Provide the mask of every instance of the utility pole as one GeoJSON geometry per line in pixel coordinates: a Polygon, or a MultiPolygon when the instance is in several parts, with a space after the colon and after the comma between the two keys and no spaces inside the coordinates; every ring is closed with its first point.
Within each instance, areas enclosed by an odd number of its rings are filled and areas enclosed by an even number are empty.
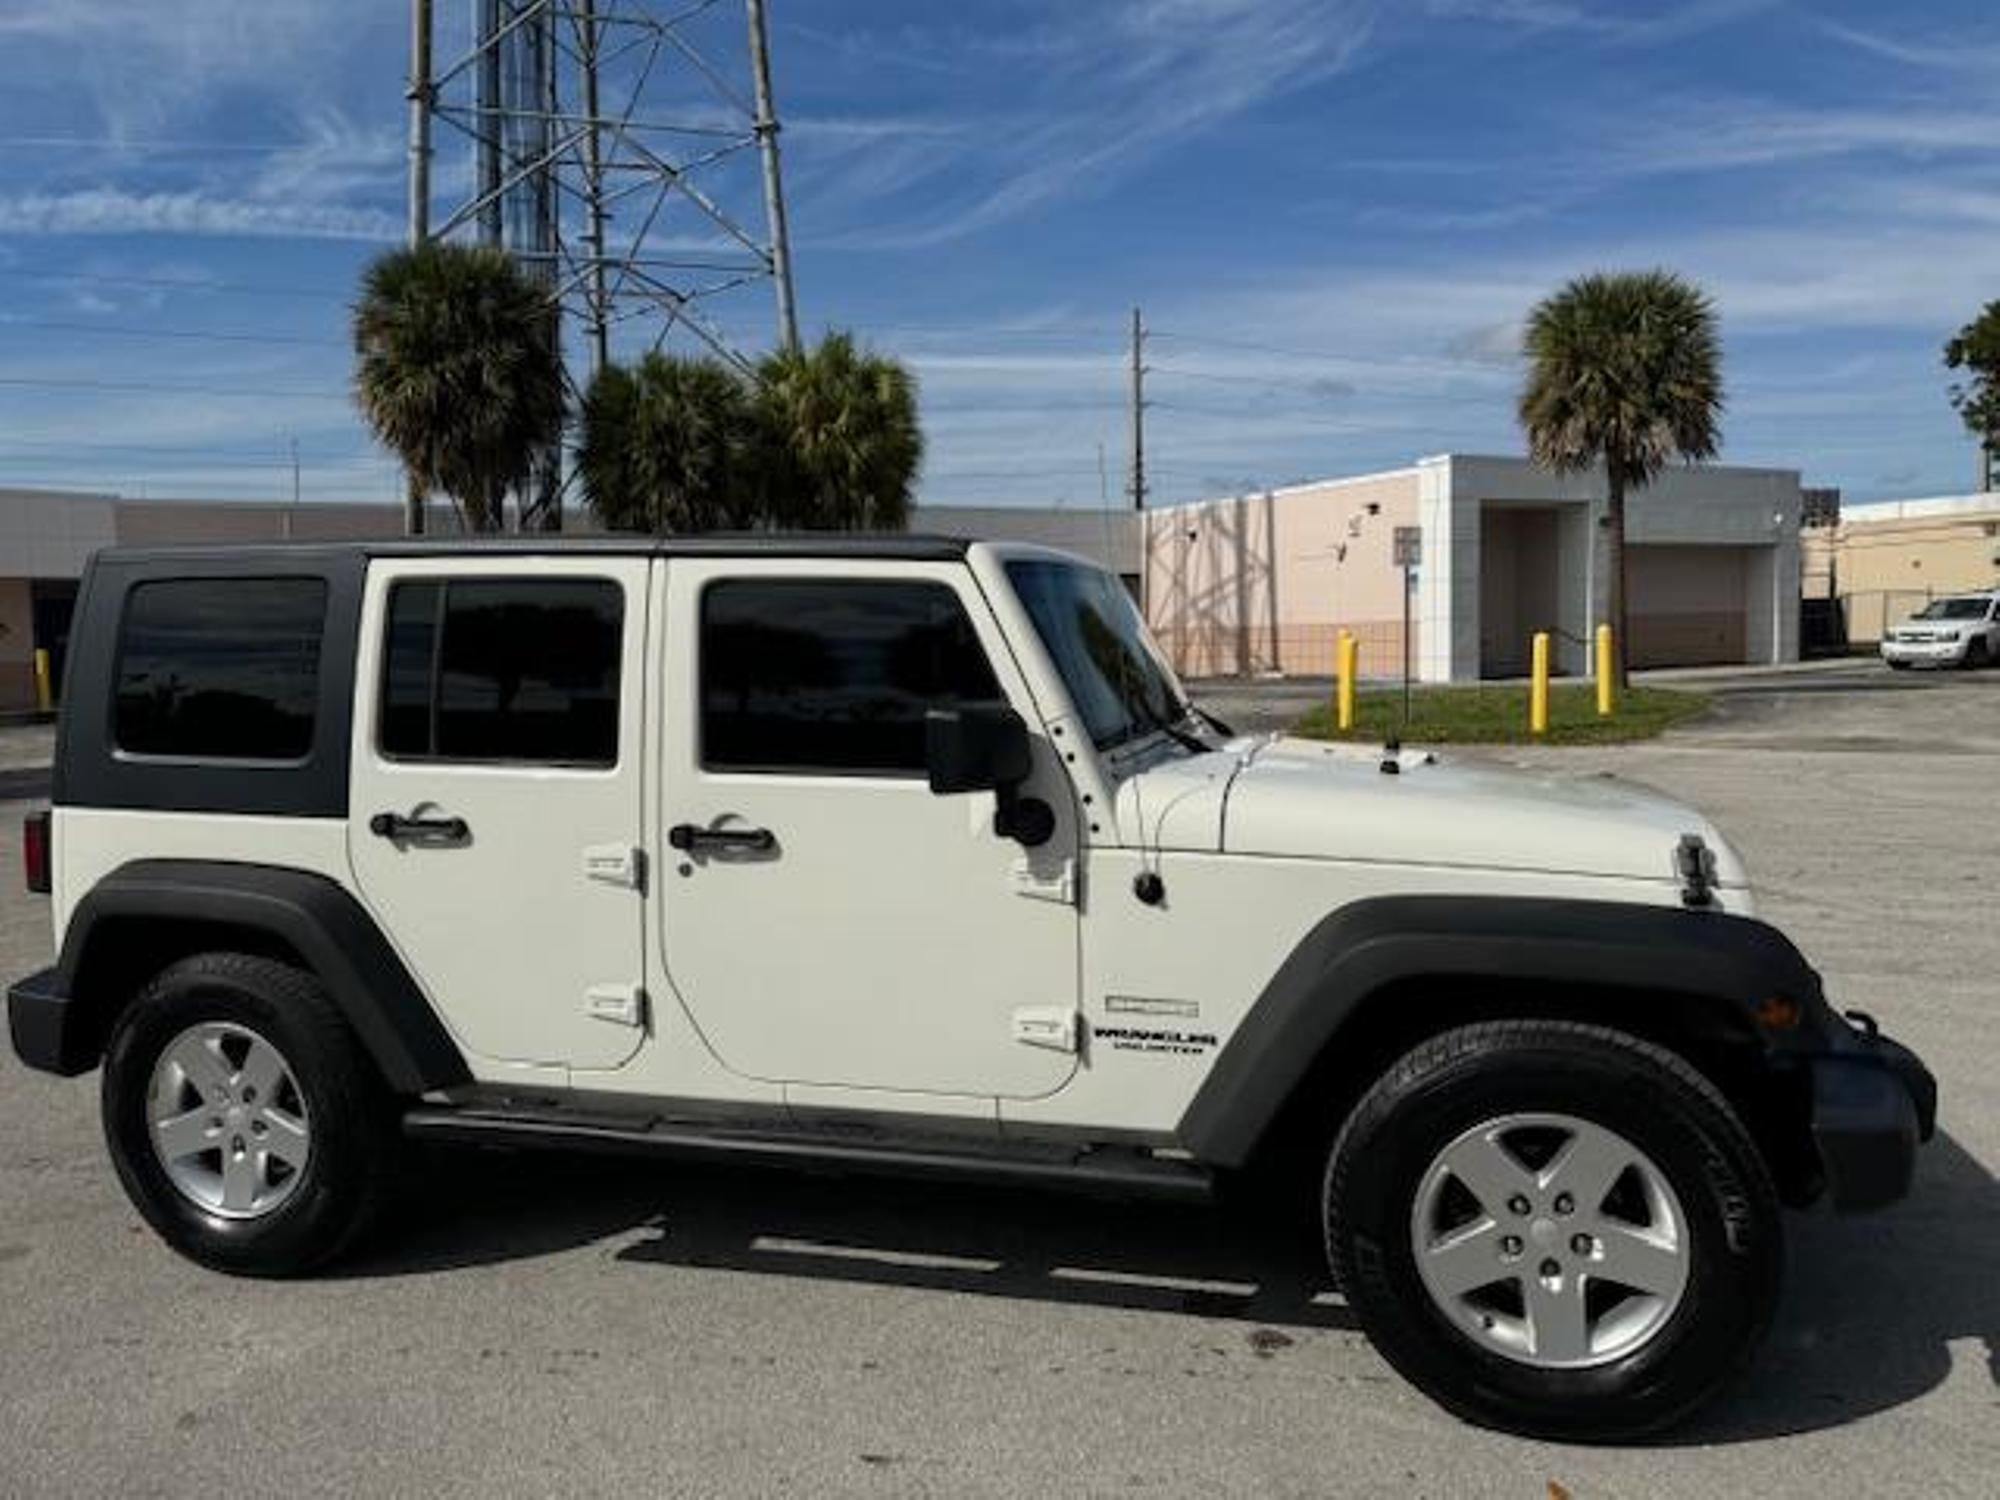
{"type": "Polygon", "coordinates": [[[777,302],[780,345],[786,349],[796,349],[799,343],[778,141],[779,127],[773,106],[764,0],[746,0],[755,105],[753,126],[762,160],[771,270],[777,302]]]}
{"type": "Polygon", "coordinates": [[[1148,492],[1145,473],[1144,428],[1144,377],[1147,371],[1143,361],[1143,349],[1146,336],[1140,309],[1135,305],[1131,314],[1130,383],[1131,459],[1129,491],[1135,510],[1144,511],[1148,492]]]}
{"type": "MultiPolygon", "coordinates": [[[[408,236],[411,247],[421,247],[430,237],[430,125],[433,100],[432,31],[432,0],[411,0],[411,69],[407,91],[409,106],[409,169],[408,236]]],[[[418,536],[425,531],[425,494],[414,473],[406,476],[405,533],[418,536]]]]}

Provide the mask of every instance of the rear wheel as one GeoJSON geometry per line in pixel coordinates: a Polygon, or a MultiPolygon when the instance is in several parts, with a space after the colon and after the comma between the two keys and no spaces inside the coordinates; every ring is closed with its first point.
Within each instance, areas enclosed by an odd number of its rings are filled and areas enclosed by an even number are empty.
{"type": "Polygon", "coordinates": [[[157,1232],[184,1255],[217,1269],[258,1276],[302,1273],[343,1252],[370,1226],[387,1198],[397,1151],[391,1102],[341,1015],[312,976],[262,957],[216,953],[185,959],[160,973],[120,1015],[106,1055],[101,1090],[103,1124],[114,1164],[130,1199],[157,1232]]]}
{"type": "Polygon", "coordinates": [[[1441,1404],[1473,1420],[1533,1435],[1579,1440],[1631,1438],[1675,1421],[1712,1393],[1752,1351],[1774,1307],[1782,1256],[1777,1200],[1757,1150],[1718,1092],[1678,1056],[1613,1030],[1556,1022],[1497,1022],[1462,1028],[1434,1038],[1403,1058],[1371,1089],[1344,1126],[1329,1158],[1323,1202],[1329,1260],[1350,1304],[1385,1357],[1441,1404]]]}

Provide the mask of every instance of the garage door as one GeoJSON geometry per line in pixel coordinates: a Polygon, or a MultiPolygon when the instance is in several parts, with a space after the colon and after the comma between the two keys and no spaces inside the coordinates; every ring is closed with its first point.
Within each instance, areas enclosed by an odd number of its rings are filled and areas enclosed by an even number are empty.
{"type": "Polygon", "coordinates": [[[1634,667],[1652,667],[1741,664],[1747,659],[1746,585],[1747,549],[1734,547],[1644,546],[1630,548],[1628,559],[1629,660],[1634,667]]]}

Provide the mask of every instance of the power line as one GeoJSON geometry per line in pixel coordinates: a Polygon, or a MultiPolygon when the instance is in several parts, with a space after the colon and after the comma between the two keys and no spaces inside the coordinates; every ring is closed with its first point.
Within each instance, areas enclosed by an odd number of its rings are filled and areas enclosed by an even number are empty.
{"type": "MultiPolygon", "coordinates": [[[[0,438],[0,444],[10,451],[41,450],[59,454],[81,451],[98,451],[146,454],[197,454],[251,456],[286,451],[289,463],[289,453],[274,442],[272,446],[252,443],[207,443],[198,441],[166,443],[122,442],[88,439],[15,440],[0,438]]],[[[350,456],[362,456],[362,450],[346,450],[350,456]]]]}
{"type": "MultiPolygon", "coordinates": [[[[192,453],[158,458],[129,453],[112,457],[126,466],[138,464],[161,471],[214,469],[261,470],[290,470],[292,463],[289,456],[275,454],[268,458],[255,458],[226,454],[205,455],[192,453]]],[[[394,469],[393,459],[355,456],[337,459],[311,459],[303,461],[301,467],[309,472],[334,470],[357,471],[375,468],[394,469]]],[[[42,466],[75,456],[52,450],[31,452],[0,452],[0,465],[19,463],[42,466]]],[[[88,459],[89,450],[78,450],[86,459],[75,466],[81,471],[99,466],[88,459]]]]}
{"type": "Polygon", "coordinates": [[[40,271],[9,269],[6,274],[8,280],[124,286],[186,291],[225,291],[241,295],[336,300],[354,296],[354,288],[311,287],[270,283],[253,283],[224,279],[154,276],[135,274],[70,271],[40,271]]]}
{"type": "Polygon", "coordinates": [[[246,388],[130,381],[110,381],[75,378],[48,378],[0,376],[0,387],[59,390],[72,389],[198,395],[245,399],[296,398],[346,401],[351,393],[291,388],[246,388]]]}
{"type": "Polygon", "coordinates": [[[291,151],[309,151],[321,148],[325,143],[305,140],[251,142],[239,140],[176,138],[150,138],[143,140],[105,136],[57,135],[0,137],[0,149],[65,149],[97,150],[125,154],[196,154],[239,155],[280,154],[291,151]]]}
{"type": "Polygon", "coordinates": [[[1184,334],[1168,330],[1153,329],[1152,336],[1174,342],[1201,345],[1259,353],[1287,358],[1314,360],[1325,362],[1339,359],[1323,350],[1311,351],[1223,337],[1184,334]]]}
{"type": "Polygon", "coordinates": [[[345,340],[274,334],[257,334],[227,331],[208,331],[177,329],[149,329],[131,325],[6,317],[0,317],[0,326],[50,331],[150,339],[183,340],[266,345],[283,345],[312,347],[349,348],[345,340]]]}

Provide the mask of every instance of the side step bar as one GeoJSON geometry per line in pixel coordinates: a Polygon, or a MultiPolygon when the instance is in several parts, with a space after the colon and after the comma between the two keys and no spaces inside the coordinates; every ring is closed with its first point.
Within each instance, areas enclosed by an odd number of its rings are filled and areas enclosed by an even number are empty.
{"type": "Polygon", "coordinates": [[[755,1133],[676,1122],[579,1120],[468,1109],[417,1107],[403,1115],[403,1133],[413,1138],[512,1148],[548,1148],[631,1153],[672,1159],[842,1171],[873,1175],[976,1180],[1017,1186],[1072,1189],[1096,1194],[1204,1202],[1213,1195],[1214,1180],[1208,1168],[1131,1151],[1103,1149],[1013,1154],[936,1145],[909,1146],[793,1133],[755,1133]]]}

